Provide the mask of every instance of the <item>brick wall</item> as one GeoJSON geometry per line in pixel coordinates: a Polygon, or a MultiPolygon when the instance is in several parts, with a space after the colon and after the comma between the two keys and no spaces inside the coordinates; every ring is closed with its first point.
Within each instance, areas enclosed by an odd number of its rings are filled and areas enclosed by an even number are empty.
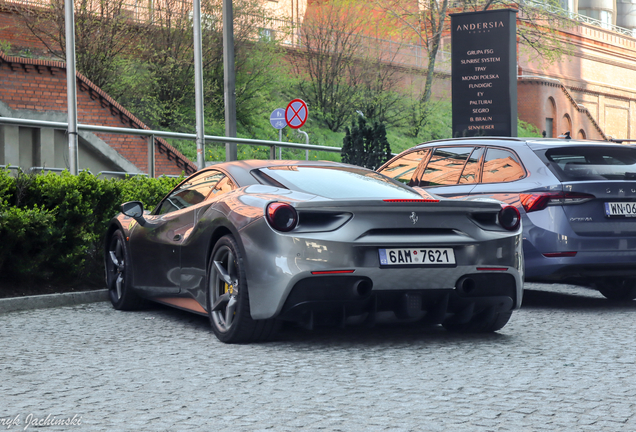
{"type": "Polygon", "coordinates": [[[23,50],[27,50],[37,56],[45,56],[49,53],[46,45],[31,33],[25,25],[17,11],[15,6],[8,3],[0,4],[0,40],[6,41],[10,43],[13,52],[19,52],[23,50]]]}
{"type": "MultiPolygon", "coordinates": [[[[0,100],[7,104],[11,109],[28,112],[67,112],[66,81],[65,63],[6,56],[0,53],[0,100]]],[[[141,129],[149,129],[143,123],[82,75],[77,73],[77,88],[78,122],[84,124],[141,129]]],[[[148,172],[147,140],[143,137],[126,135],[95,133],[104,141],[143,172],[148,172]]],[[[155,175],[179,175],[184,171],[188,174],[196,171],[196,166],[173,147],[164,140],[157,138],[155,143],[156,159],[155,175]]]]}
{"type": "Polygon", "coordinates": [[[518,116],[523,120],[537,126],[541,132],[545,130],[548,136],[556,137],[568,131],[571,133],[572,138],[603,139],[607,138],[594,118],[593,113],[585,106],[577,102],[569,91],[561,84],[555,80],[537,78],[535,79],[519,79],[518,84],[518,116]],[[553,119],[553,126],[552,131],[547,131],[546,122],[547,117],[553,119]]]}

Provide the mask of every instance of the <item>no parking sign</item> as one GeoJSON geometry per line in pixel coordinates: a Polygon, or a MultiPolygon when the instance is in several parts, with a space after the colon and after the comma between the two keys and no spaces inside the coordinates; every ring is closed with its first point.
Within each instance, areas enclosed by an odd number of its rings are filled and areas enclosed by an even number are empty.
{"type": "Polygon", "coordinates": [[[298,129],[304,125],[308,117],[308,111],[306,103],[301,99],[293,99],[288,105],[285,111],[285,118],[286,122],[289,127],[294,129],[298,129]]]}

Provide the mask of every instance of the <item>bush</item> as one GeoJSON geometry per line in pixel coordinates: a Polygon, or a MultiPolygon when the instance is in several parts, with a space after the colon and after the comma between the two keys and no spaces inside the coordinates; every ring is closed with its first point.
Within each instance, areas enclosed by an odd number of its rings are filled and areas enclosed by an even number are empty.
{"type": "Polygon", "coordinates": [[[522,137],[541,137],[542,135],[540,130],[534,125],[530,123],[518,119],[518,131],[517,136],[522,137]]]}
{"type": "Polygon", "coordinates": [[[54,241],[52,226],[55,218],[53,213],[41,207],[35,206],[31,208],[5,207],[0,212],[0,238],[2,238],[2,247],[0,251],[0,269],[5,277],[11,279],[15,275],[21,275],[23,279],[31,279],[32,275],[42,271],[42,266],[51,254],[54,241]]]}
{"type": "Polygon", "coordinates": [[[351,128],[346,127],[341,156],[342,162],[374,169],[378,168],[391,157],[391,149],[386,137],[386,131],[385,126],[377,122],[372,125],[367,125],[366,121],[361,115],[358,119],[358,125],[353,122],[351,128]]]}
{"type": "Polygon", "coordinates": [[[21,172],[15,177],[3,169],[0,173],[0,236],[3,240],[0,252],[0,272],[4,279],[17,283],[28,283],[41,282],[66,284],[83,283],[100,284],[104,273],[102,241],[109,220],[119,212],[119,206],[123,201],[140,200],[150,209],[182,179],[168,178],[150,179],[143,176],[124,179],[101,179],[86,172],[74,176],[66,172],[59,175],[53,173],[28,175],[21,172]]]}

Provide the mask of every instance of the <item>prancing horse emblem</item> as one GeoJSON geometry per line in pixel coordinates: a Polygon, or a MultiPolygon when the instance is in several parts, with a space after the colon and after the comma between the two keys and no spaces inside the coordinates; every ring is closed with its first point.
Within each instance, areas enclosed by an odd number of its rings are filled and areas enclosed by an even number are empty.
{"type": "Polygon", "coordinates": [[[410,216],[411,221],[412,219],[413,224],[415,224],[418,220],[419,219],[416,213],[414,212],[412,212],[410,216]]]}

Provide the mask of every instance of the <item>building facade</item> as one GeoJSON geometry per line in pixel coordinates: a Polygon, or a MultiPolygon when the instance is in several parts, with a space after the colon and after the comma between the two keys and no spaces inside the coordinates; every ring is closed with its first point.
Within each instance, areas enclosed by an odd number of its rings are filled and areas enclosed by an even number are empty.
{"type": "MultiPolygon", "coordinates": [[[[534,125],[547,136],[555,137],[569,132],[572,137],[594,139],[636,139],[636,49],[634,0],[568,0],[561,3],[572,18],[571,25],[558,31],[558,37],[570,47],[570,53],[553,62],[532,59],[520,48],[518,56],[518,118],[534,125]]],[[[299,36],[304,20],[320,2],[316,0],[265,0],[262,5],[276,18],[263,21],[259,37],[275,37],[292,51],[303,49],[299,36]]],[[[369,44],[384,50],[397,50],[397,54],[389,57],[407,86],[423,84],[427,64],[426,51],[421,45],[366,36],[369,44]]],[[[9,8],[0,4],[0,40],[9,41],[16,49],[44,50],[44,46],[19,24],[9,8]]],[[[434,90],[438,98],[450,98],[450,65],[447,44],[445,39],[436,64],[437,80],[434,90]]],[[[149,19],[153,13],[148,4],[137,2],[130,6],[133,19],[149,19]]],[[[0,70],[6,73],[17,64],[17,60],[3,61],[0,70]]],[[[5,104],[4,112],[11,107],[6,98],[6,91],[0,88],[0,102],[5,104]]],[[[135,164],[142,172],[145,165],[141,160],[135,164]]],[[[61,113],[65,108],[62,104],[56,107],[61,113]]],[[[23,68],[23,74],[31,73],[23,68]]],[[[36,72],[29,77],[40,76],[36,72]]]]}
{"type": "MultiPolygon", "coordinates": [[[[65,63],[7,56],[0,52],[0,117],[4,117],[65,123],[67,119],[66,72],[65,63]]],[[[46,127],[34,127],[0,124],[0,165],[19,167],[25,171],[34,168],[57,169],[69,169],[68,152],[68,141],[65,130],[46,127]]],[[[78,164],[80,170],[86,169],[95,174],[102,172],[125,172],[135,174],[147,174],[149,170],[149,144],[147,138],[139,136],[80,131],[78,135],[78,164]]],[[[94,125],[138,129],[148,129],[143,123],[85,77],[78,73],[76,78],[77,90],[78,123],[94,125]]],[[[163,139],[156,138],[154,142],[155,154],[155,175],[174,175],[189,174],[196,171],[195,165],[163,139]]]]}

